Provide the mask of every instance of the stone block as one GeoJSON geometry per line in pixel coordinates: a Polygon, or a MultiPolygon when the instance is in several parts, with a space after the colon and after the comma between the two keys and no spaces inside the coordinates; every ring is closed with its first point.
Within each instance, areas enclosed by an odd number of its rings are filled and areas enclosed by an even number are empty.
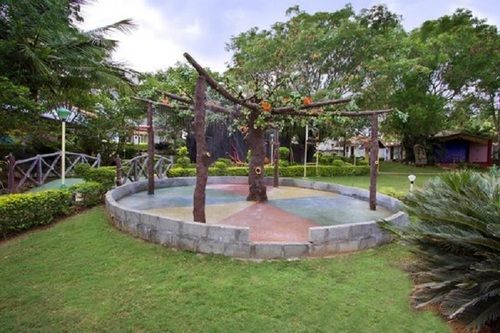
{"type": "Polygon", "coordinates": [[[350,240],[352,241],[341,242],[337,243],[336,248],[337,252],[346,252],[357,251],[359,248],[359,240],[350,240]]]}
{"type": "Polygon", "coordinates": [[[177,235],[167,231],[158,230],[154,230],[156,231],[152,232],[151,240],[156,243],[163,245],[163,246],[176,247],[178,246],[178,237],[177,235]]]}
{"type": "Polygon", "coordinates": [[[327,235],[326,240],[327,242],[341,240],[349,240],[350,238],[350,229],[351,227],[347,225],[337,225],[339,226],[334,226],[330,227],[327,235]]]}
{"type": "Polygon", "coordinates": [[[255,249],[255,258],[266,259],[283,258],[284,255],[283,250],[283,244],[275,243],[255,243],[253,245],[255,249]]]}
{"type": "Polygon", "coordinates": [[[330,227],[313,227],[309,228],[309,241],[314,244],[317,245],[325,243],[327,239],[330,227]]]}
{"type": "Polygon", "coordinates": [[[295,258],[307,256],[309,253],[309,244],[305,243],[306,244],[285,244],[282,246],[285,259],[286,258],[295,258]]]}
{"type": "Polygon", "coordinates": [[[157,229],[164,231],[168,231],[176,234],[180,234],[181,232],[181,226],[184,222],[177,221],[162,217],[158,217],[158,225],[157,229]]]}
{"type": "Polygon", "coordinates": [[[149,240],[150,238],[150,236],[151,226],[142,223],[138,223],[136,226],[137,232],[137,236],[142,239],[145,240],[149,240]]]}
{"type": "Polygon", "coordinates": [[[378,245],[378,241],[377,237],[372,236],[370,237],[364,238],[359,241],[359,248],[360,250],[374,247],[378,245]]]}
{"type": "Polygon", "coordinates": [[[181,225],[181,234],[185,237],[193,239],[207,238],[208,228],[208,227],[205,223],[187,222],[182,222],[181,225]]]}
{"type": "Polygon", "coordinates": [[[319,182],[315,182],[313,183],[312,184],[312,188],[316,190],[323,191],[328,191],[329,187],[327,183],[319,182]]]}
{"type": "Polygon", "coordinates": [[[223,243],[215,241],[207,240],[200,240],[198,244],[198,251],[204,253],[219,254],[223,254],[224,252],[225,247],[223,243]]]}
{"type": "Polygon", "coordinates": [[[238,239],[239,230],[236,228],[221,226],[217,226],[213,225],[215,226],[208,226],[208,233],[207,238],[211,240],[213,240],[224,243],[232,243],[237,241],[238,239]]]}
{"type": "Polygon", "coordinates": [[[177,247],[183,250],[196,251],[197,251],[198,247],[198,241],[197,239],[193,239],[187,238],[182,237],[177,240],[177,247]]]}
{"type": "Polygon", "coordinates": [[[235,243],[231,244],[224,244],[224,250],[223,254],[226,256],[241,258],[249,258],[250,256],[250,252],[251,248],[249,244],[241,243],[235,243]]]}
{"type": "Polygon", "coordinates": [[[381,232],[377,225],[375,221],[371,221],[369,222],[353,224],[350,225],[350,234],[349,238],[352,239],[357,239],[371,236],[376,234],[380,234],[381,232]]]}

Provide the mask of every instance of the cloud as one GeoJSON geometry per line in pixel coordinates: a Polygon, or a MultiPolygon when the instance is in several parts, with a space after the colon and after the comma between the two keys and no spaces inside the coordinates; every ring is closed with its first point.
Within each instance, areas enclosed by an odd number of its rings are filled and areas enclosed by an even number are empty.
{"type": "Polygon", "coordinates": [[[183,49],[182,44],[173,37],[179,35],[195,38],[200,35],[201,28],[197,25],[192,23],[181,26],[173,26],[164,18],[161,11],[143,0],[99,0],[83,8],[83,14],[85,18],[82,28],[86,30],[112,23],[129,17],[138,27],[128,34],[114,33],[111,37],[119,41],[119,46],[113,58],[139,71],[152,71],[170,66],[182,58],[183,49]]]}

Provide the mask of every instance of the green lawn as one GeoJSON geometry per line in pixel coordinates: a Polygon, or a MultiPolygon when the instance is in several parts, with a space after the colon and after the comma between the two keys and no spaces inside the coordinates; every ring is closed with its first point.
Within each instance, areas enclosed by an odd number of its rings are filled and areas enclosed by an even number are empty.
{"type": "MultiPolygon", "coordinates": [[[[412,174],[416,175],[415,188],[421,187],[427,180],[447,171],[436,167],[416,167],[414,166],[391,162],[382,162],[380,166],[380,173],[377,179],[377,188],[378,192],[391,195],[397,194],[399,196],[404,196],[409,190],[409,185],[408,175],[412,174]]],[[[336,183],[343,185],[363,188],[368,190],[370,181],[370,175],[364,176],[347,176],[325,177],[309,177],[313,180],[336,183]]]]}
{"type": "Polygon", "coordinates": [[[102,208],[98,207],[61,222],[46,230],[36,231],[0,244],[0,332],[113,331],[233,332],[450,332],[448,325],[431,312],[416,312],[410,306],[411,281],[401,267],[410,259],[408,252],[400,245],[391,245],[354,254],[325,259],[294,261],[252,262],[235,260],[224,257],[178,252],[153,244],[149,244],[119,232],[108,224],[102,208]]]}

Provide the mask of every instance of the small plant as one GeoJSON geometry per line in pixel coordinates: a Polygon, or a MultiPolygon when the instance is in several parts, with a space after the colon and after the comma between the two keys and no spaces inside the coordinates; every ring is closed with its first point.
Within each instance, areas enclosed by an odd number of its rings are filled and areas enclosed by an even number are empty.
{"type": "Polygon", "coordinates": [[[187,156],[189,152],[187,147],[186,146],[182,146],[176,149],[177,156],[182,157],[183,157],[187,156]]]}
{"type": "Polygon", "coordinates": [[[188,167],[191,162],[189,158],[190,157],[184,156],[179,156],[181,157],[177,157],[176,162],[177,165],[181,167],[188,167]]]}
{"type": "Polygon", "coordinates": [[[334,160],[332,163],[333,166],[338,167],[342,167],[346,164],[340,159],[336,159],[338,160],[334,160]]]}
{"type": "Polygon", "coordinates": [[[289,148],[285,147],[279,147],[279,154],[280,160],[287,161],[289,160],[290,150],[289,148]]]}

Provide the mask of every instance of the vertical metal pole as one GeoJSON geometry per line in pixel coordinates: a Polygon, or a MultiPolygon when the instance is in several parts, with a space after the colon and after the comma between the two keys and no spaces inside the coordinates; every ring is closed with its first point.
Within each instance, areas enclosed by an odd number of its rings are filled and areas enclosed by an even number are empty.
{"type": "Polygon", "coordinates": [[[61,188],[65,188],[66,187],[65,182],[65,140],[66,122],[64,119],[62,122],[62,138],[61,157],[61,188]]]}
{"type": "Polygon", "coordinates": [[[37,176],[38,182],[38,186],[41,186],[42,184],[43,179],[42,170],[42,157],[39,155],[37,155],[37,170],[38,178],[37,176]]]}
{"type": "Polygon", "coordinates": [[[274,174],[273,187],[279,187],[279,162],[280,156],[279,151],[280,147],[279,134],[277,129],[275,129],[275,141],[276,145],[273,158],[274,162],[274,174]]]}
{"type": "Polygon", "coordinates": [[[303,177],[305,178],[307,175],[307,154],[308,136],[309,131],[308,124],[307,122],[306,124],[305,138],[304,151],[304,173],[303,177]]]}
{"type": "Polygon", "coordinates": [[[13,193],[15,193],[15,167],[16,161],[14,155],[11,153],[9,153],[8,158],[8,192],[12,194],[13,193]]]}
{"type": "Polygon", "coordinates": [[[155,190],[154,177],[154,138],[153,117],[154,107],[150,102],[148,105],[147,117],[148,135],[148,161],[147,165],[148,181],[148,194],[153,195],[155,190]]]}
{"type": "Polygon", "coordinates": [[[376,196],[378,168],[378,117],[376,113],[373,112],[371,122],[371,136],[370,165],[370,179],[369,198],[369,202],[370,210],[376,210],[376,196]]]}
{"type": "Polygon", "coordinates": [[[274,164],[274,132],[271,137],[270,152],[270,156],[271,158],[270,157],[271,162],[270,160],[272,167],[274,164]]]}

